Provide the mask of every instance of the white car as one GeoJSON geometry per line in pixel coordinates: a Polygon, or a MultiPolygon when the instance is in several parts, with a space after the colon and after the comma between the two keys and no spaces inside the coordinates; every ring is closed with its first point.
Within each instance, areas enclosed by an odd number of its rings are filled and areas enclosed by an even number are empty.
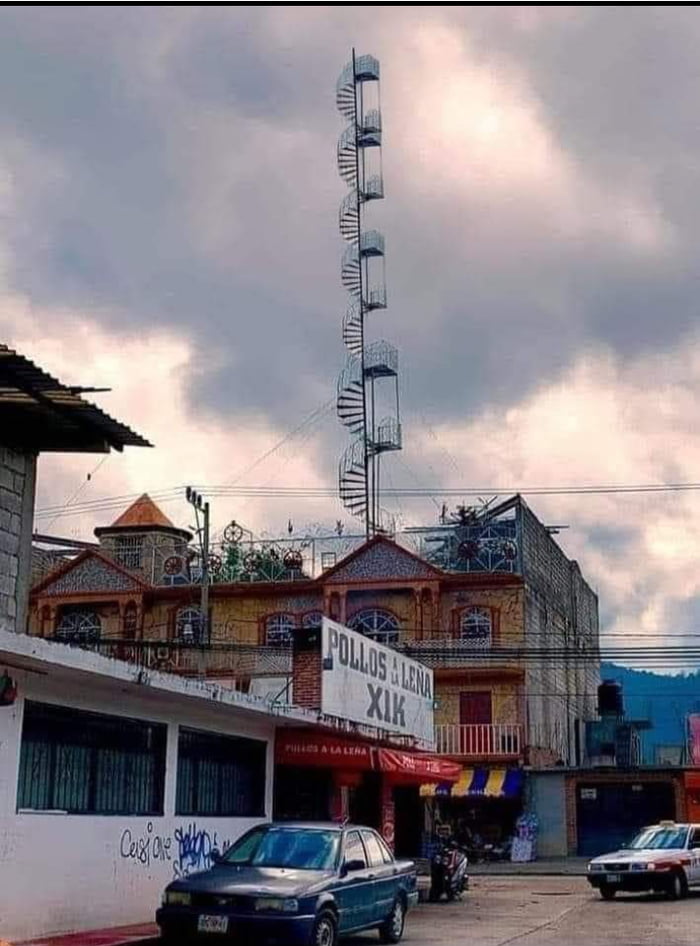
{"type": "Polygon", "coordinates": [[[700,886],[700,824],[681,824],[670,821],[665,821],[643,829],[628,846],[613,853],[594,858],[588,865],[587,877],[590,884],[599,891],[603,899],[612,900],[618,891],[635,892],[649,891],[666,893],[671,899],[679,899],[685,896],[691,886],[700,886]]]}

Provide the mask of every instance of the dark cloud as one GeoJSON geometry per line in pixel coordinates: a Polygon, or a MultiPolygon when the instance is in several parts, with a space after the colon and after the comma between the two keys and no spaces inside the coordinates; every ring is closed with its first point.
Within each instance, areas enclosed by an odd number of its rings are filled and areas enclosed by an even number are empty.
{"type": "Polygon", "coordinates": [[[372,321],[372,331],[399,344],[406,367],[405,405],[436,418],[468,418],[488,404],[508,404],[562,373],[583,348],[602,341],[624,356],[673,345],[695,320],[699,126],[692,113],[700,74],[695,53],[700,22],[695,9],[411,9],[213,8],[9,9],[0,10],[0,155],[11,167],[17,205],[9,229],[14,285],[37,302],[91,310],[114,331],[133,331],[146,324],[169,326],[195,340],[197,355],[188,392],[195,408],[217,412],[234,423],[245,413],[265,412],[280,426],[291,426],[329,392],[343,357],[339,325],[346,301],[338,280],[341,245],[335,230],[336,207],[344,192],[334,168],[335,139],[342,125],[332,103],[335,78],[353,41],[383,57],[385,76],[387,200],[376,215],[387,234],[390,309],[372,321]],[[412,59],[424,25],[444,24],[465,43],[465,63],[521,79],[529,85],[534,111],[565,159],[602,196],[590,214],[605,216],[605,199],[626,189],[657,207],[675,242],[672,254],[636,252],[607,232],[562,233],[545,190],[497,198],[467,174],[459,193],[435,187],[441,168],[422,165],[423,182],[406,171],[416,154],[398,150],[399,140],[418,150],[425,130],[415,120],[413,99],[392,80],[412,59]]]}

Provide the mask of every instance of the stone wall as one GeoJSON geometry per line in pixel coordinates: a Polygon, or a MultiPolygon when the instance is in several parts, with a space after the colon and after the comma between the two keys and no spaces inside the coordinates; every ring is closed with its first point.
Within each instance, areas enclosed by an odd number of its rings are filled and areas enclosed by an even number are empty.
{"type": "Polygon", "coordinates": [[[27,603],[31,569],[31,544],[36,468],[36,456],[0,446],[0,629],[23,632],[26,628],[27,603]]]}

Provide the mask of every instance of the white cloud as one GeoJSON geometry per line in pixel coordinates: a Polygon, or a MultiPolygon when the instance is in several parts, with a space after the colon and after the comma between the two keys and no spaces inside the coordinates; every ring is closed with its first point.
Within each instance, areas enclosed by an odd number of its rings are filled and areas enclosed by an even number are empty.
{"type": "MultiPolygon", "coordinates": [[[[572,369],[554,383],[543,383],[540,389],[514,407],[484,412],[473,423],[436,427],[439,446],[455,458],[463,477],[442,463],[443,479],[457,486],[464,481],[503,488],[641,484],[699,481],[700,446],[695,435],[697,402],[700,392],[700,339],[692,336],[678,349],[625,364],[605,350],[592,351],[580,357],[572,369]]],[[[672,617],[675,610],[700,595],[700,574],[696,568],[700,547],[700,497],[694,492],[571,496],[532,496],[529,502],[544,521],[572,526],[557,537],[565,550],[579,561],[587,579],[600,593],[602,610],[608,617],[607,629],[611,634],[664,636],[677,633],[672,617]]],[[[440,461],[434,440],[424,436],[419,447],[435,466],[440,461]]]]}

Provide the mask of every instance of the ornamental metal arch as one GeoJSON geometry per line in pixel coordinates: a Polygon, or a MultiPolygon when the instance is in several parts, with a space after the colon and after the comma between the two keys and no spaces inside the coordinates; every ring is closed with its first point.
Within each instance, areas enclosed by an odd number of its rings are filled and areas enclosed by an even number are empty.
{"type": "Polygon", "coordinates": [[[459,628],[460,640],[476,647],[489,648],[492,643],[492,614],[489,608],[476,606],[468,608],[461,612],[459,628]]]}
{"type": "Polygon", "coordinates": [[[265,620],[265,643],[269,646],[290,646],[292,642],[295,628],[297,627],[297,619],[293,614],[282,612],[268,616],[265,620]]]}
{"type": "Polygon", "coordinates": [[[54,635],[57,639],[67,643],[77,643],[82,644],[100,641],[101,633],[101,620],[97,612],[90,610],[71,610],[63,613],[58,624],[54,635]]]}
{"type": "Polygon", "coordinates": [[[367,608],[357,612],[349,619],[348,626],[352,629],[380,643],[390,644],[397,643],[399,639],[400,624],[399,620],[392,612],[377,608],[367,608]]]}

